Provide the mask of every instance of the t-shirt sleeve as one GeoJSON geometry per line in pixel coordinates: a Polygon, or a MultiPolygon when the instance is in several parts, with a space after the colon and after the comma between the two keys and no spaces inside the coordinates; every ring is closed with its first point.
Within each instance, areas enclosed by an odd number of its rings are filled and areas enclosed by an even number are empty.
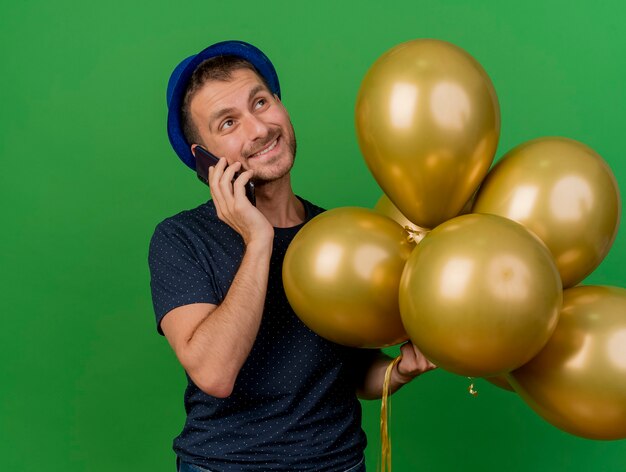
{"type": "Polygon", "coordinates": [[[381,353],[381,349],[350,348],[346,347],[346,359],[348,367],[348,372],[352,382],[357,386],[362,383],[368,370],[374,361],[378,358],[381,353]]]}
{"type": "Polygon", "coordinates": [[[198,260],[194,253],[185,242],[183,235],[177,234],[176,229],[164,221],[157,226],[150,242],[148,259],[151,278],[150,282],[152,298],[158,333],[163,335],[160,324],[162,319],[168,312],[177,307],[195,303],[203,303],[220,304],[216,293],[213,275],[198,260]]]}

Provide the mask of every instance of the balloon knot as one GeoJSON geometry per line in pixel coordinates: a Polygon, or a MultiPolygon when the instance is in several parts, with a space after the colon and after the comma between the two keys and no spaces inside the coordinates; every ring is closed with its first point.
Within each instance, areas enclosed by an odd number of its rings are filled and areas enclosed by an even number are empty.
{"type": "Polygon", "coordinates": [[[404,230],[408,233],[407,238],[409,242],[417,244],[426,236],[429,231],[424,229],[416,229],[409,226],[404,226],[404,230]]]}

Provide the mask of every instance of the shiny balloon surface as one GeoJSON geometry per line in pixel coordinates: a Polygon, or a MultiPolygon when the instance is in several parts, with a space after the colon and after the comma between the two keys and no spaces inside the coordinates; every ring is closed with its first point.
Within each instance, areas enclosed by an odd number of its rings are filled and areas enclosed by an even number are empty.
{"type": "Polygon", "coordinates": [[[582,143],[567,138],[540,138],[523,144],[508,152],[488,175],[477,194],[473,208],[473,212],[496,214],[519,222],[539,236],[549,248],[554,257],[565,288],[576,285],[594,270],[607,254],[615,238],[620,220],[621,204],[616,179],[608,166],[596,152],[582,143]]]}
{"type": "Polygon", "coordinates": [[[400,44],[382,55],[371,67],[362,82],[357,99],[355,114],[358,142],[368,167],[387,196],[410,221],[424,228],[431,228],[457,215],[472,195],[486,174],[495,154],[500,131],[500,114],[498,100],[490,79],[479,63],[464,50],[447,42],[429,39],[419,39],[400,44]]]}
{"type": "Polygon", "coordinates": [[[383,194],[375,205],[374,210],[375,211],[390,218],[398,223],[402,227],[406,229],[411,233],[415,235],[417,239],[421,239],[429,230],[420,227],[416,225],[403,215],[385,194],[383,194]]]}
{"type": "Polygon", "coordinates": [[[400,284],[400,308],[403,322],[411,339],[432,362],[446,370],[465,376],[484,377],[499,375],[519,367],[530,360],[545,344],[555,328],[562,299],[560,278],[549,252],[543,243],[522,226],[510,220],[493,215],[469,214],[449,220],[431,231],[414,250],[407,262],[400,284]]]}
{"type": "Polygon", "coordinates": [[[512,392],[514,392],[513,388],[510,384],[506,376],[504,375],[500,375],[498,376],[488,377],[484,379],[486,380],[492,384],[505,390],[512,392]]]}
{"type": "MultiPolygon", "coordinates": [[[[408,231],[414,235],[416,235],[416,240],[418,241],[430,231],[413,223],[405,216],[398,209],[384,193],[379,199],[374,208],[375,211],[392,219],[408,231]]],[[[470,213],[473,203],[473,199],[470,199],[462,209],[459,215],[467,214],[470,213]]]]}
{"type": "Polygon", "coordinates": [[[404,265],[414,246],[408,239],[405,230],[392,220],[371,210],[360,208],[349,207],[330,210],[315,217],[300,230],[288,248],[283,265],[283,282],[288,299],[295,312],[308,327],[321,336],[337,343],[349,346],[367,348],[390,346],[404,341],[408,337],[401,322],[398,303],[398,287],[404,265]]]}
{"type": "Polygon", "coordinates": [[[563,307],[556,330],[544,349],[527,364],[508,375],[509,381],[522,398],[541,416],[556,427],[575,435],[587,438],[609,440],[626,438],[626,289],[600,286],[579,286],[564,291],[563,307]]]}

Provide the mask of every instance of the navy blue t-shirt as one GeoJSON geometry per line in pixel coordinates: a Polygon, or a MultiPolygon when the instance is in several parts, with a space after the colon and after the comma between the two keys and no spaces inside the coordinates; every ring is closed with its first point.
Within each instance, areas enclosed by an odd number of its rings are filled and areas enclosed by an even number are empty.
{"type": "MultiPolygon", "coordinates": [[[[182,460],[216,471],[344,471],[362,460],[366,438],[361,426],[361,408],[356,396],[356,383],[377,351],[348,348],[325,340],[308,329],[295,314],[287,301],[282,282],[282,264],[287,247],[304,223],[290,228],[275,228],[267,294],[260,329],[249,356],[239,373],[231,396],[222,399],[207,395],[198,388],[189,377],[184,399],[187,418],[182,432],[174,441],[174,451],[182,460]]],[[[214,202],[210,201],[192,210],[185,211],[163,221],[156,228],[150,244],[149,259],[152,295],[158,330],[161,335],[160,321],[170,310],[183,305],[202,302],[219,305],[226,295],[242,260],[244,245],[241,236],[217,218],[214,202]]],[[[324,210],[301,198],[306,209],[306,222],[324,210]]]]}

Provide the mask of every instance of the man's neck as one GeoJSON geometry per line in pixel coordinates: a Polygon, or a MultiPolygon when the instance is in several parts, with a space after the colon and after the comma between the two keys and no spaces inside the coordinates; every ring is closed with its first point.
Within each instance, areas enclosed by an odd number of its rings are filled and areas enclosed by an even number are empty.
{"type": "Polygon", "coordinates": [[[303,204],[295,195],[291,187],[290,179],[290,175],[288,174],[279,180],[255,186],[256,196],[256,206],[274,227],[283,228],[295,226],[302,223],[305,219],[305,210],[303,204]]]}

